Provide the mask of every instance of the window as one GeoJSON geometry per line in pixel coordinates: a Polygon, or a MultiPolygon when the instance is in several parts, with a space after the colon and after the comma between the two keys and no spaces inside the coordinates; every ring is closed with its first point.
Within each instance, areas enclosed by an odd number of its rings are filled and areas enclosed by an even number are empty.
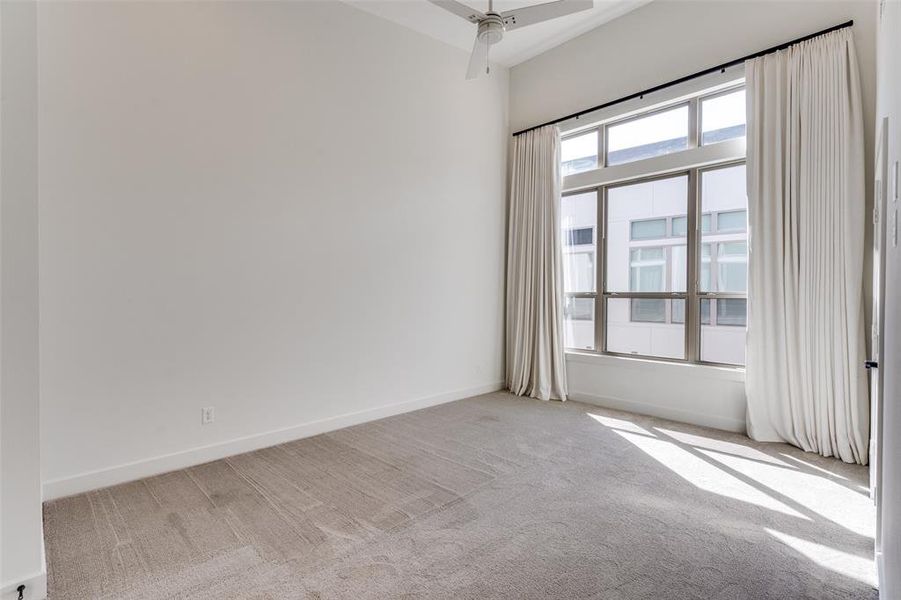
{"type": "Polygon", "coordinates": [[[732,139],[745,137],[746,133],[745,90],[741,89],[705,98],[701,102],[701,144],[706,145],[732,139]]]}
{"type": "Polygon", "coordinates": [[[606,304],[606,347],[609,352],[682,359],[685,355],[685,327],[679,324],[684,318],[684,299],[675,301],[661,296],[677,293],[683,298],[686,287],[687,249],[686,228],[689,179],[687,173],[673,176],[655,177],[637,182],[609,186],[606,191],[606,293],[622,298],[608,297],[606,304]]]}
{"type": "Polygon", "coordinates": [[[635,221],[631,222],[630,230],[631,232],[631,239],[637,240],[661,238],[666,236],[666,219],[651,219],[653,220],[635,221]]]}
{"type": "Polygon", "coordinates": [[[733,88],[595,127],[592,131],[592,172],[578,179],[580,187],[588,181],[598,181],[591,190],[567,194],[563,198],[565,318],[566,347],[609,353],[674,360],[743,365],[747,310],[747,205],[743,145],[722,143],[705,152],[703,164],[692,164],[693,147],[744,137],[744,88],[733,88]],[[635,178],[621,181],[623,171],[606,168],[635,161],[635,178]],[[604,160],[597,160],[596,144],[601,143],[604,160]]]}
{"type": "Polygon", "coordinates": [[[608,297],[606,301],[606,350],[612,353],[675,359],[685,359],[685,326],[668,322],[667,315],[672,313],[672,305],[675,301],[670,299],[618,298],[608,297]]]}
{"type": "Polygon", "coordinates": [[[684,271],[686,238],[667,236],[668,221],[685,215],[688,192],[688,176],[677,175],[624,184],[609,186],[606,191],[606,276],[607,292],[659,292],[684,291],[685,281],[684,271]],[[682,273],[671,267],[674,259],[683,263],[682,273]]]}
{"type": "Polygon", "coordinates": [[[630,254],[630,283],[629,290],[636,292],[664,292],[665,284],[666,262],[664,247],[640,247],[631,249],[630,254]]]}
{"type": "Polygon", "coordinates": [[[593,233],[594,231],[592,227],[584,227],[582,228],[572,229],[568,230],[568,234],[565,236],[566,242],[569,246],[585,245],[589,245],[593,244],[593,233]]]}
{"type": "Polygon", "coordinates": [[[598,164],[598,130],[563,139],[561,143],[561,175],[565,176],[597,168],[598,164]]]}
{"type": "Polygon", "coordinates": [[[564,274],[564,288],[567,292],[578,293],[596,292],[596,265],[595,261],[596,251],[593,232],[596,225],[597,193],[593,192],[564,196],[563,201],[561,218],[563,226],[563,239],[568,241],[563,251],[564,274]]]}
{"type": "MultiPolygon", "coordinates": [[[[672,218],[672,235],[676,237],[684,237],[687,233],[687,216],[681,216],[672,218]]],[[[711,222],[711,215],[707,214],[702,215],[702,223],[701,228],[704,233],[710,230],[711,222]]]]}
{"type": "Polygon", "coordinates": [[[716,319],[717,325],[734,326],[746,327],[747,299],[718,299],[717,302],[716,319]]]}
{"type": "Polygon", "coordinates": [[[700,357],[702,361],[738,365],[744,364],[745,358],[744,348],[747,306],[746,299],[728,298],[711,299],[704,298],[700,300],[702,332],[700,351],[700,357]],[[711,319],[711,314],[716,316],[711,319]]]}
{"type": "Polygon", "coordinates": [[[747,226],[747,210],[739,210],[733,211],[721,212],[717,214],[717,232],[736,231],[745,231],[747,226]]]}
{"type": "Polygon", "coordinates": [[[564,343],[566,347],[590,350],[595,349],[594,337],[595,303],[593,298],[566,296],[564,304],[564,343]]]}
{"type": "Polygon", "coordinates": [[[617,165],[688,149],[689,115],[689,108],[687,104],[673,108],[654,112],[647,115],[629,119],[617,124],[607,126],[607,136],[606,165],[617,165]]]}
{"type": "Polygon", "coordinates": [[[701,170],[700,175],[701,209],[715,215],[716,229],[702,233],[702,268],[698,291],[704,295],[700,300],[701,319],[700,356],[702,361],[735,364],[744,364],[748,251],[747,246],[747,202],[744,164],[701,170]]]}
{"type": "Polygon", "coordinates": [[[577,321],[589,321],[593,320],[594,307],[594,303],[591,298],[571,297],[565,305],[564,312],[567,318],[577,321]]]}
{"type": "Polygon", "coordinates": [[[597,252],[595,230],[597,226],[597,191],[565,195],[562,199],[561,214],[562,239],[564,240],[563,257],[565,303],[564,304],[564,341],[566,347],[592,350],[596,348],[595,337],[595,302],[597,270],[596,256],[597,252]]]}
{"type": "Polygon", "coordinates": [[[567,253],[564,258],[564,280],[568,283],[567,287],[575,292],[589,292],[594,290],[595,286],[594,282],[595,278],[594,255],[594,251],[586,251],[584,252],[575,252],[567,253]]]}
{"type": "Polygon", "coordinates": [[[701,248],[701,259],[699,279],[699,288],[702,290],[710,290],[711,272],[711,264],[712,260],[711,255],[711,244],[707,243],[702,243],[701,248]]]}
{"type": "Polygon", "coordinates": [[[747,292],[747,244],[743,241],[733,241],[731,242],[719,242],[718,247],[718,256],[717,261],[718,271],[717,284],[719,291],[732,292],[747,292]]]}
{"type": "Polygon", "coordinates": [[[636,322],[658,322],[662,323],[666,321],[665,314],[665,300],[636,298],[631,300],[631,321],[636,322]]]}

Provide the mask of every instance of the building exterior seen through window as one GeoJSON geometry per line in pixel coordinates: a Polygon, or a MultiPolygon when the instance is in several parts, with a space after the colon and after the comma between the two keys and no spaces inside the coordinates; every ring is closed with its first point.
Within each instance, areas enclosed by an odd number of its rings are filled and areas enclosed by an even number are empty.
{"type": "MultiPolygon", "coordinates": [[[[562,203],[565,341],[568,348],[647,357],[739,365],[744,363],[745,330],[747,319],[747,201],[744,163],[741,156],[718,163],[685,167],[671,173],[655,173],[563,195],[562,203]]],[[[733,89],[595,128],[564,139],[562,158],[564,174],[639,161],[653,162],[653,158],[744,137],[744,88],[733,89]],[[694,122],[698,131],[689,131],[694,122]]]]}

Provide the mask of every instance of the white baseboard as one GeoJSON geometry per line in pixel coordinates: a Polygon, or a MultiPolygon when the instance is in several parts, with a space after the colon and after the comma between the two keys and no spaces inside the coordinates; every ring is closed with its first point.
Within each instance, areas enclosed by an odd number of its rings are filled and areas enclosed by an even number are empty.
{"type": "Polygon", "coordinates": [[[24,600],[45,600],[47,596],[47,580],[46,571],[42,571],[24,579],[0,585],[0,600],[14,600],[18,598],[17,587],[23,584],[26,586],[24,596],[24,600]]]}
{"type": "Polygon", "coordinates": [[[690,424],[704,426],[722,430],[740,433],[746,433],[746,423],[744,419],[739,420],[726,415],[721,415],[697,412],[675,407],[658,405],[639,401],[608,397],[570,390],[568,397],[573,400],[606,408],[630,412],[667,419],[690,424]]]}
{"type": "Polygon", "coordinates": [[[43,482],[43,497],[45,501],[80,493],[188,467],[239,454],[391,416],[499,390],[505,387],[503,382],[493,382],[487,384],[427,397],[304,423],[290,427],[146,459],[99,470],[83,473],[73,476],[43,482]]]}

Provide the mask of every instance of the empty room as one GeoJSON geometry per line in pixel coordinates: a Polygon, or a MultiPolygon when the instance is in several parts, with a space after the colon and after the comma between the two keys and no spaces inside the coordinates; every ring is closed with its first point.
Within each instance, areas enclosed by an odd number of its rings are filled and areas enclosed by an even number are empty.
{"type": "Polygon", "coordinates": [[[532,600],[901,600],[901,0],[0,0],[0,600],[532,600]]]}

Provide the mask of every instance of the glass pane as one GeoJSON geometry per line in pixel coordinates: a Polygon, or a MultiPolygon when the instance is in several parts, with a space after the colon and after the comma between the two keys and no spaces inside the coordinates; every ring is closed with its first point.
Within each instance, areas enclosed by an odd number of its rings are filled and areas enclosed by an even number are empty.
{"type": "Polygon", "coordinates": [[[717,216],[717,230],[720,232],[735,231],[745,231],[747,227],[747,211],[742,210],[738,211],[734,211],[720,212],[717,216]]]}
{"type": "Polygon", "coordinates": [[[683,292],[687,290],[686,286],[687,276],[687,247],[684,245],[673,245],[668,248],[669,254],[669,261],[671,268],[669,286],[667,286],[668,291],[683,292]]]}
{"type": "Polygon", "coordinates": [[[564,297],[564,343],[566,348],[595,349],[594,337],[595,325],[595,298],[564,297]]]}
{"type": "Polygon", "coordinates": [[[714,300],[702,299],[700,308],[702,316],[700,357],[702,361],[711,362],[743,365],[745,361],[745,345],[746,299],[724,299],[720,298],[714,300]],[[710,318],[711,307],[716,314],[715,325],[711,323],[710,318]]]}
{"type": "Polygon", "coordinates": [[[570,229],[564,237],[566,244],[572,246],[585,245],[589,245],[593,243],[593,236],[594,230],[590,227],[586,227],[584,228],[570,229]]]}
{"type": "MultiPolygon", "coordinates": [[[[672,226],[671,236],[676,237],[683,237],[687,235],[687,216],[681,216],[672,218],[672,226]]],[[[711,227],[711,215],[707,214],[708,215],[702,215],[702,219],[701,226],[702,232],[709,232],[711,227]]]]}
{"type": "Polygon", "coordinates": [[[672,311],[671,318],[671,323],[684,323],[685,319],[685,300],[681,299],[672,299],[671,310],[672,311]]]}
{"type": "MultiPolygon", "coordinates": [[[[631,260],[639,262],[643,262],[657,264],[664,264],[665,258],[665,252],[663,247],[656,247],[645,246],[634,248],[630,251],[631,260]]],[[[658,290],[647,290],[650,291],[660,291],[658,290]]]]}
{"type": "Polygon", "coordinates": [[[666,322],[665,300],[657,299],[631,299],[631,322],[657,322],[661,323],[666,322]]]}
{"type": "Polygon", "coordinates": [[[701,210],[706,217],[716,213],[718,226],[715,232],[709,227],[702,229],[701,240],[700,291],[746,292],[747,288],[747,231],[746,222],[747,206],[745,165],[736,166],[710,170],[701,172],[701,210]]]}
{"type": "Polygon", "coordinates": [[[717,325],[746,327],[747,313],[747,299],[741,299],[729,298],[727,299],[721,298],[716,300],[717,325]]]}
{"type": "Polygon", "coordinates": [[[594,254],[590,252],[568,252],[564,254],[564,273],[565,291],[572,292],[589,292],[594,290],[594,275],[596,271],[594,264],[594,254]]]}
{"type": "Polygon", "coordinates": [[[733,242],[718,242],[718,254],[717,258],[718,272],[717,278],[719,291],[736,292],[747,292],[747,244],[743,240],[733,242]]]}
{"type": "MultiPolygon", "coordinates": [[[[685,317],[685,300],[679,299],[674,299],[672,302],[672,306],[671,323],[684,323],[685,317]]],[[[705,301],[701,303],[700,314],[700,319],[702,324],[709,325],[710,321],[709,302],[705,301]]]]}
{"type": "Polygon", "coordinates": [[[702,244],[701,249],[701,262],[699,286],[701,291],[709,290],[710,286],[710,276],[711,254],[711,244],[702,244]]]}
{"type": "Polygon", "coordinates": [[[595,282],[597,269],[596,264],[596,237],[594,233],[597,222],[597,192],[593,192],[564,196],[561,202],[561,213],[563,248],[564,284],[564,292],[594,292],[596,288],[595,282]]]}
{"type": "Polygon", "coordinates": [[[721,257],[732,257],[745,258],[747,251],[747,245],[745,241],[741,240],[739,241],[732,241],[720,242],[718,245],[718,255],[721,257]]]}
{"type": "Polygon", "coordinates": [[[687,175],[673,177],[608,188],[606,273],[607,291],[623,292],[636,291],[652,292],[685,291],[686,273],[686,237],[667,237],[667,220],[685,219],[687,206],[688,186],[687,175]]]}
{"type": "Polygon", "coordinates": [[[745,137],[746,133],[745,90],[741,89],[737,91],[701,101],[701,115],[702,127],[701,144],[705,145],[732,139],[745,137]]]}
{"type": "Polygon", "coordinates": [[[607,130],[607,165],[616,165],[667,154],[688,149],[688,106],[681,106],[676,108],[655,113],[648,116],[634,119],[618,125],[609,126],[607,130]]]}
{"type": "Polygon", "coordinates": [[[598,168],[598,131],[594,130],[584,134],[561,140],[561,173],[563,177],[571,174],[598,168]]]}
{"type": "Polygon", "coordinates": [[[664,299],[608,298],[606,306],[607,310],[607,351],[618,353],[670,358],[684,359],[685,326],[672,318],[673,313],[672,300],[664,299]]]}
{"type": "Polygon", "coordinates": [[[656,219],[644,221],[633,221],[631,224],[631,239],[636,240],[662,238],[666,236],[666,219],[656,219]]]}

